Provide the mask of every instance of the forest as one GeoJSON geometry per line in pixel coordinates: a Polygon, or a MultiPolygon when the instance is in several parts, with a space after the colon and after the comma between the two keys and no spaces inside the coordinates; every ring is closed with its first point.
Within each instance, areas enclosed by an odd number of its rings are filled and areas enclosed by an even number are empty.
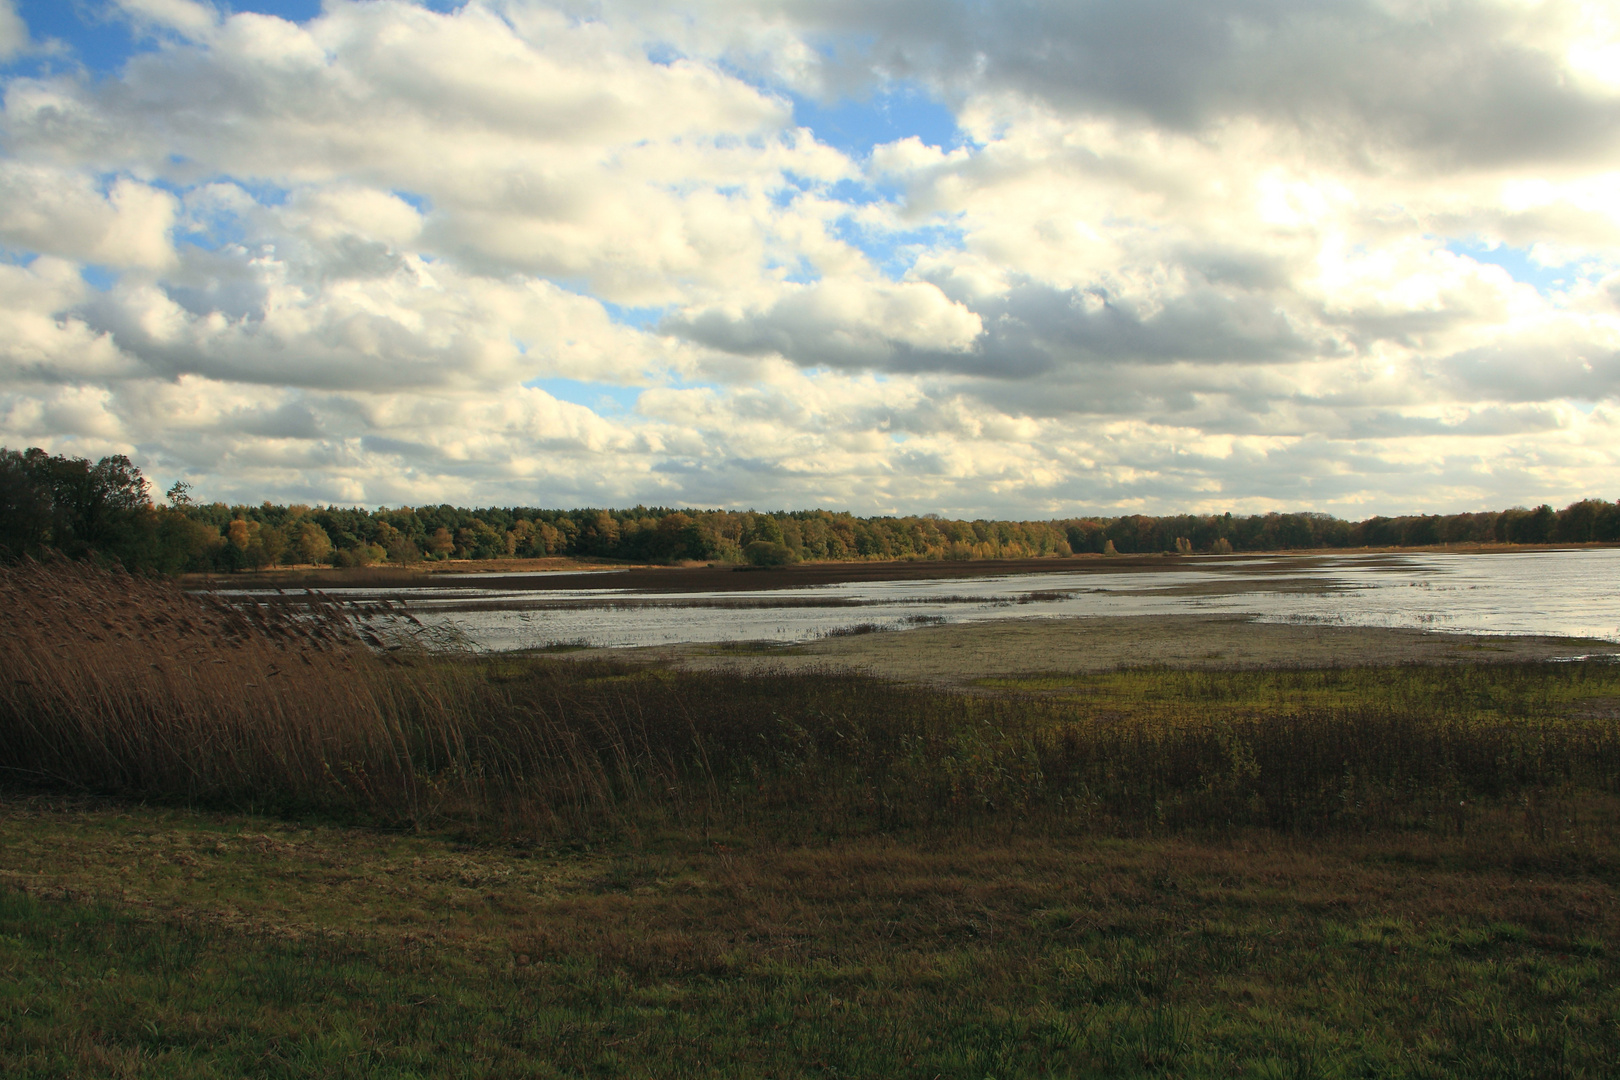
{"type": "Polygon", "coordinates": [[[227,572],[297,565],[359,566],[467,559],[560,557],[662,563],[689,561],[777,565],[804,560],[970,560],[1094,554],[1200,553],[1450,545],[1620,542],[1620,504],[1589,498],[1555,511],[1550,505],[1448,515],[1423,514],[1349,521],[1319,513],[1081,516],[1041,521],[953,520],[934,515],[865,517],[829,510],[751,511],[637,506],[629,509],[429,506],[368,509],[333,506],[203,503],[179,482],[157,503],[139,469],[123,456],[88,459],[0,448],[0,561],[56,552],[155,573],[227,572]]]}

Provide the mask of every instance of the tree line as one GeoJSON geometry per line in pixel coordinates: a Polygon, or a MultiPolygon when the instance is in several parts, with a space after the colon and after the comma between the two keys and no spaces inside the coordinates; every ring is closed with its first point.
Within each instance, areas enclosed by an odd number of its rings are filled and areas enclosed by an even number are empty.
{"type": "Polygon", "coordinates": [[[1448,515],[1379,516],[1353,522],[1318,513],[1087,517],[1040,521],[950,520],[935,515],[866,517],[822,510],[760,512],[649,507],[561,510],[515,507],[464,508],[447,505],[377,509],[265,504],[254,506],[194,502],[187,484],[176,484],[158,504],[139,469],[121,455],[89,460],[0,447],[0,560],[57,553],[118,563],[135,572],[225,572],[293,565],[409,565],[433,560],[561,556],[644,562],[696,561],[777,565],[803,560],[1002,559],[1079,554],[1205,553],[1455,544],[1620,542],[1620,505],[1592,498],[1555,510],[1548,506],[1448,515]]]}

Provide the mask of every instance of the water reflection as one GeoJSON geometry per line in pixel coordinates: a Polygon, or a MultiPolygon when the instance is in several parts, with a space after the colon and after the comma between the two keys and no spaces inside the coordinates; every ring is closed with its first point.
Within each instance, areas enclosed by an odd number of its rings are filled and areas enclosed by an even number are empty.
{"type": "MultiPolygon", "coordinates": [[[[1614,587],[1620,579],[1620,549],[1455,555],[1441,553],[1187,559],[1173,570],[1112,572],[1102,568],[1017,575],[829,584],[797,589],[713,592],[641,592],[619,573],[578,574],[579,587],[526,590],[508,574],[499,589],[480,575],[436,576],[424,587],[329,589],[332,598],[389,601],[412,613],[432,638],[496,652],[553,645],[630,646],[739,640],[798,642],[863,629],[899,630],[921,625],[994,619],[1226,613],[1251,615],[1263,621],[1416,628],[1452,632],[1581,636],[1620,642],[1620,609],[1614,587]]],[[[383,616],[382,624],[404,625],[398,618],[383,616]]]]}

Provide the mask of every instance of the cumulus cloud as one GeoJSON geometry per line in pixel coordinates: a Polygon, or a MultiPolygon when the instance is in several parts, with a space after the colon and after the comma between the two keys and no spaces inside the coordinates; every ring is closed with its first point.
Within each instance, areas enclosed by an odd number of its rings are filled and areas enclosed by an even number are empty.
{"type": "Polygon", "coordinates": [[[28,47],[30,38],[27,26],[17,14],[12,0],[0,0],[0,61],[9,60],[28,47]]]}
{"type": "Polygon", "coordinates": [[[104,186],[81,172],[0,161],[0,243],[38,253],[47,253],[115,267],[163,267],[174,259],[170,239],[176,208],[173,196],[124,175],[104,186]]]}
{"type": "Polygon", "coordinates": [[[120,79],[99,85],[68,78],[15,81],[7,98],[6,134],[20,157],[83,159],[185,179],[224,174],[283,187],[358,184],[410,194],[431,206],[424,246],[490,273],[517,272],[580,280],[616,303],[665,303],[679,298],[684,284],[698,282],[718,292],[755,275],[776,211],[768,197],[788,169],[798,176],[833,177],[848,171],[843,158],[790,131],[783,101],[710,65],[683,61],[656,64],[604,28],[534,4],[498,12],[477,3],[447,15],[396,0],[329,3],[323,16],[301,26],[253,13],[236,14],[196,47],[167,49],[133,59],[120,79]]]}
{"type": "Polygon", "coordinates": [[[97,332],[79,318],[58,315],[82,300],[88,292],[76,265],[64,260],[41,256],[26,267],[0,264],[0,374],[0,385],[11,391],[27,384],[56,384],[112,378],[134,373],[134,365],[114,345],[109,334],[97,332]]]}
{"type": "Polygon", "coordinates": [[[966,353],[982,330],[981,318],[928,283],[833,279],[789,288],[765,309],[747,312],[710,308],[690,318],[678,317],[666,321],[665,329],[718,349],[747,354],[780,354],[804,365],[862,369],[910,366],[907,358],[918,356],[949,357],[966,353]]]}
{"type": "MultiPolygon", "coordinates": [[[[69,64],[4,76],[0,122],[0,441],[85,453],[128,452],[163,481],[186,475],[206,497],[393,502],[758,505],[1025,515],[1120,510],[1309,508],[1354,513],[1608,495],[1620,456],[1620,80],[1613,76],[1620,31],[1594,4],[1240,0],[970,2],[669,4],[478,0],[447,12],[405,0],[330,0],[304,23],[192,0],[118,0],[141,44],[125,64],[97,78],[69,64]],[[794,98],[857,102],[901,86],[948,107],[959,134],[854,145],[802,124],[794,98]]],[[[28,48],[28,27],[0,0],[0,60],[28,48]]]]}
{"type": "Polygon", "coordinates": [[[1124,116],[1172,131],[1200,131],[1240,118],[1259,118],[1336,146],[1350,158],[1376,159],[1389,152],[1456,166],[1601,159],[1615,149],[1620,100],[1612,79],[1598,75],[1596,46],[1616,31],[1597,11],[1576,3],[1387,3],[1353,0],[1304,5],[1283,0],[1151,0],[1125,5],[1102,0],[1038,0],[1013,4],[911,0],[881,5],[803,1],[782,5],[790,20],[845,47],[834,50],[820,81],[834,88],[880,75],[923,80],[964,103],[983,95],[1016,95],[1074,115],[1124,116]],[[1571,53],[1594,57],[1572,66],[1571,53]]]}
{"type": "Polygon", "coordinates": [[[117,7],[138,26],[156,28],[173,31],[188,37],[198,37],[213,29],[218,23],[218,13],[211,5],[193,0],[115,0],[117,7]]]}

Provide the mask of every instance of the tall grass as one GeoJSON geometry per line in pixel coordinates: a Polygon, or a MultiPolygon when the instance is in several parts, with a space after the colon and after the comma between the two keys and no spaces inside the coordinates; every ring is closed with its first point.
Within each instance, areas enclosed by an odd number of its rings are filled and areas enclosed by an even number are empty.
{"type": "Polygon", "coordinates": [[[392,654],[368,646],[353,613],[313,596],[297,604],[242,606],[79,563],[0,567],[0,645],[9,667],[0,691],[0,780],[17,785],[256,809],[328,812],[397,825],[455,822],[500,831],[564,833],[650,822],[799,823],[836,832],[1019,817],[1087,829],[1142,832],[1248,824],[1303,830],[1421,825],[1458,828],[1478,806],[1534,808],[1575,793],[1620,794],[1620,669],[1597,664],[1214,672],[1133,671],[1005,686],[996,694],[957,695],[842,674],[742,675],[662,672],[573,659],[392,654]]]}
{"type": "Polygon", "coordinates": [[[0,634],[11,672],[0,690],[4,756],[0,763],[12,781],[148,796],[319,805],[372,784],[385,786],[410,803],[417,783],[400,714],[377,665],[340,611],[317,602],[300,616],[265,607],[234,607],[214,598],[189,596],[169,582],[61,561],[0,568],[0,601],[7,615],[0,634]]]}
{"type": "Polygon", "coordinates": [[[633,741],[645,722],[638,705],[610,687],[590,701],[571,701],[566,682],[527,686],[524,701],[516,702],[498,665],[418,655],[395,658],[366,645],[371,636],[353,610],[310,595],[288,604],[242,604],[186,593],[170,582],[61,561],[0,568],[1,648],[11,660],[11,675],[0,689],[0,775],[15,784],[250,808],[340,812],[392,823],[525,816],[542,825],[577,824],[653,790],[672,790],[673,779],[633,741]]]}

